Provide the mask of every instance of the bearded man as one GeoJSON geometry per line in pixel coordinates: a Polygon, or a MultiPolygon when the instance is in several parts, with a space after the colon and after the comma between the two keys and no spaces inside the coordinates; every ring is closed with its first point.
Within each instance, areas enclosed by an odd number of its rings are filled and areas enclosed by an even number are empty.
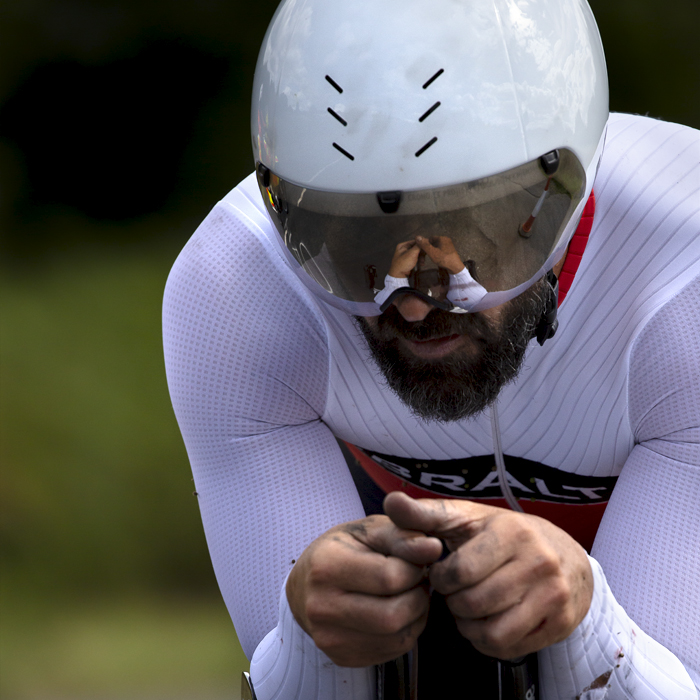
{"type": "Polygon", "coordinates": [[[170,393],[192,465],[204,526],[217,578],[247,656],[257,700],[480,697],[697,700],[700,683],[700,571],[698,561],[700,482],[700,209],[698,193],[700,140],[694,130],[633,115],[609,115],[604,59],[595,23],[585,0],[372,1],[285,0],[277,11],[260,52],[253,102],[254,173],[218,203],[179,256],[168,281],[164,305],[164,343],[170,393]]]}

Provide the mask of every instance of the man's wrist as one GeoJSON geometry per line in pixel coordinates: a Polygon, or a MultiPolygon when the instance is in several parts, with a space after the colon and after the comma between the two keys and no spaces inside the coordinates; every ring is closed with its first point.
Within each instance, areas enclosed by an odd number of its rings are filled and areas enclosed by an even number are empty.
{"type": "Polygon", "coordinates": [[[381,306],[392,293],[399,288],[408,287],[409,285],[407,278],[398,278],[387,274],[384,281],[384,289],[383,289],[375,295],[374,301],[381,306]]]}
{"type": "Polygon", "coordinates": [[[678,658],[639,628],[629,617],[612,593],[600,564],[589,555],[589,560],[593,574],[593,594],[589,610],[581,622],[566,639],[541,650],[539,654],[540,678],[544,700],[551,698],[583,697],[589,690],[609,688],[605,696],[607,700],[619,700],[636,696],[641,686],[651,690],[649,697],[683,700],[697,700],[697,693],[690,676],[678,658]]]}
{"type": "Polygon", "coordinates": [[[285,582],[282,587],[279,605],[279,618],[277,626],[266,635],[255,650],[251,662],[250,673],[258,700],[282,700],[297,698],[312,700],[375,700],[375,667],[347,668],[337,666],[315,644],[313,640],[296,621],[288,602],[285,582]]]}

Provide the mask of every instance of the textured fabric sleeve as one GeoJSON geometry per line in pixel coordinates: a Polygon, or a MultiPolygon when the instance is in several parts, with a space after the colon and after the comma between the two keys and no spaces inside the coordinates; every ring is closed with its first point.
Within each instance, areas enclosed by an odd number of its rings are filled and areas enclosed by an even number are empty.
{"type": "Polygon", "coordinates": [[[587,617],[568,639],[540,653],[545,699],[611,700],[630,699],[696,700],[700,683],[700,427],[700,280],[695,280],[655,315],[635,343],[631,357],[629,381],[629,410],[636,444],[620,476],[593,546],[595,587],[593,603],[587,617]]]}
{"type": "Polygon", "coordinates": [[[176,262],[167,283],[163,309],[165,358],[170,394],[193,471],[205,533],[217,579],[245,653],[250,658],[260,641],[277,625],[280,589],[295,560],[312,540],[336,524],[365,516],[360,500],[334,437],[320,418],[325,404],[328,374],[328,352],[325,326],[315,307],[259,228],[253,217],[255,212],[240,211],[227,202],[217,206],[191,239],[176,262]]]}

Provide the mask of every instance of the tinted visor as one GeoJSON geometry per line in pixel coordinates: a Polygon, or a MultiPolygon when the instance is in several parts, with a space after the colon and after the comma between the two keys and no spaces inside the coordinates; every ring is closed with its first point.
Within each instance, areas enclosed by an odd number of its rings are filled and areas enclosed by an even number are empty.
{"type": "MultiPolygon", "coordinates": [[[[348,309],[359,303],[358,313],[367,313],[367,306],[383,288],[397,246],[418,236],[433,240],[448,236],[472,278],[488,292],[499,292],[513,289],[533,278],[557,248],[566,227],[585,193],[585,171],[572,151],[560,149],[509,171],[472,182],[426,190],[373,193],[337,193],[303,187],[281,179],[262,165],[258,166],[258,179],[266,206],[286,248],[307,275],[330,294],[349,303],[348,309]]],[[[446,296],[449,275],[424,255],[409,278],[409,286],[432,296],[446,296]]]]}

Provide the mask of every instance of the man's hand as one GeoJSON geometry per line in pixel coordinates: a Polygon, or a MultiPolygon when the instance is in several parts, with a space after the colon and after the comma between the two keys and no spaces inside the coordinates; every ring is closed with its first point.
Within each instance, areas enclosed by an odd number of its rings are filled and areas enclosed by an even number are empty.
{"type": "Polygon", "coordinates": [[[338,665],[357,667],[378,664],[398,657],[411,649],[426,623],[429,603],[426,566],[437,560],[442,552],[441,542],[435,538],[397,528],[386,516],[372,516],[334,527],[309,545],[295,565],[287,581],[286,592],[290,607],[298,623],[313,639],[316,645],[338,665]]]}
{"type": "Polygon", "coordinates": [[[415,240],[409,240],[398,244],[394,252],[389,271],[389,275],[396,278],[408,278],[410,274],[417,264],[422,249],[417,245],[415,240]]]}
{"type": "Polygon", "coordinates": [[[465,266],[458,253],[451,238],[447,236],[437,236],[427,239],[418,235],[416,242],[423,252],[439,267],[447,270],[449,274],[457,274],[463,270],[465,266]]]}
{"type": "Polygon", "coordinates": [[[422,252],[429,257],[437,266],[445,269],[451,274],[458,274],[465,266],[458,254],[451,239],[446,236],[438,236],[428,239],[419,235],[414,240],[406,241],[398,244],[395,250],[389,272],[392,277],[401,278],[408,278],[412,271],[418,263],[419,257],[422,252]]]}
{"type": "Polygon", "coordinates": [[[430,568],[430,582],[438,592],[444,594],[459,630],[483,654],[502,659],[512,659],[541,649],[568,637],[588,612],[593,590],[593,576],[584,549],[566,533],[542,518],[466,501],[435,499],[414,500],[399,492],[388,494],[384,504],[385,511],[398,527],[422,531],[445,541],[452,554],[430,568]]]}

